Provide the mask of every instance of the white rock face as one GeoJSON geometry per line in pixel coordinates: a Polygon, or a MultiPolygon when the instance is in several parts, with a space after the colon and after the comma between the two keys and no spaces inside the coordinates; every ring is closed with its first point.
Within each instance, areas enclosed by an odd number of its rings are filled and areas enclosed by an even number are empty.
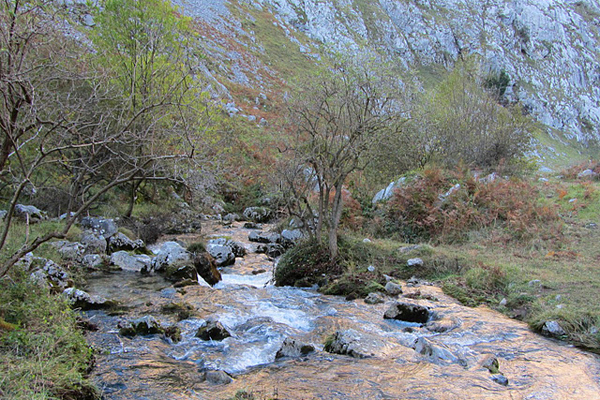
{"type": "MultiPolygon", "coordinates": [[[[290,32],[294,31],[304,33],[316,42],[338,51],[355,53],[368,51],[375,48],[383,51],[406,66],[440,64],[450,67],[464,55],[477,54],[483,58],[486,70],[493,75],[505,71],[511,79],[505,94],[508,100],[521,102],[536,119],[552,128],[565,131],[573,139],[584,142],[592,138],[600,138],[600,0],[381,0],[377,2],[365,0],[243,0],[239,3],[254,9],[273,12],[278,25],[284,29],[292,44],[308,51],[290,32]]],[[[211,23],[215,28],[253,39],[253,31],[245,31],[229,10],[239,5],[222,0],[174,0],[187,14],[211,23]]],[[[239,79],[234,60],[229,56],[233,66],[230,72],[232,79],[239,79]]],[[[249,84],[261,85],[258,75],[254,75],[249,84]]],[[[243,71],[249,76],[252,71],[243,71]]]]}

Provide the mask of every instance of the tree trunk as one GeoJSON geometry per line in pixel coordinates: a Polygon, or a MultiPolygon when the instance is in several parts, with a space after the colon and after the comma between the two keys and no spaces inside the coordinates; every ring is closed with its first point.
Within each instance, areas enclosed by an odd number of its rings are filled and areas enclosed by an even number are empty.
{"type": "Polygon", "coordinates": [[[330,259],[333,260],[337,258],[339,250],[338,247],[338,229],[343,207],[342,188],[340,184],[339,187],[336,186],[336,191],[334,197],[333,202],[331,206],[332,208],[331,219],[328,233],[329,239],[329,245],[330,259]]]}
{"type": "Polygon", "coordinates": [[[124,215],[124,217],[129,218],[131,218],[135,203],[137,191],[143,180],[139,180],[131,182],[131,188],[128,208],[124,215]]]}

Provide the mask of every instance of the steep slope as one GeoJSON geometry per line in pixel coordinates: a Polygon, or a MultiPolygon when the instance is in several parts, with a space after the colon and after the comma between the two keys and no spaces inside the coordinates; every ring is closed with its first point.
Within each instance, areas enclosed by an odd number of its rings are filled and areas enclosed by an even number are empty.
{"type": "MultiPolygon", "coordinates": [[[[564,133],[566,138],[587,144],[600,138],[600,6],[598,0],[577,1],[539,0],[381,0],[372,2],[367,0],[260,0],[256,1],[196,0],[174,0],[186,13],[195,17],[204,33],[202,44],[211,60],[205,71],[227,79],[218,78],[230,89],[244,87],[254,94],[280,93],[284,81],[299,71],[306,70],[324,49],[355,53],[371,50],[384,54],[409,68],[429,69],[438,67],[451,68],[456,61],[471,54],[480,55],[490,76],[495,78],[505,73],[510,79],[505,95],[508,101],[518,101],[539,121],[548,127],[548,134],[564,133]]],[[[261,99],[257,97],[251,102],[244,100],[251,109],[260,108],[261,99]]]]}

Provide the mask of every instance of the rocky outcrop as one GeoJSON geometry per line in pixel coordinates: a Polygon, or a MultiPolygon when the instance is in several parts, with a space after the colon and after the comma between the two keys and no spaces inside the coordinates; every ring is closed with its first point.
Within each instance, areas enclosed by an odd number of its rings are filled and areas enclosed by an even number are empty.
{"type": "Polygon", "coordinates": [[[85,230],[89,230],[93,231],[97,235],[101,236],[106,239],[107,239],[114,235],[118,232],[118,228],[116,224],[112,219],[108,219],[92,217],[83,217],[80,223],[81,227],[85,230]]]}
{"type": "Polygon", "coordinates": [[[267,222],[271,219],[272,215],[271,210],[265,207],[249,207],[244,210],[243,215],[247,220],[257,223],[262,223],[267,222]]]}
{"type": "Polygon", "coordinates": [[[36,207],[31,205],[27,205],[17,204],[14,209],[14,213],[16,217],[22,220],[27,220],[31,223],[35,223],[47,219],[46,213],[36,207]]]}
{"type": "Polygon", "coordinates": [[[194,255],[193,260],[194,266],[197,273],[210,285],[214,285],[219,282],[222,278],[220,273],[212,257],[206,253],[200,253],[194,255]]]}
{"type": "Polygon", "coordinates": [[[299,357],[307,355],[315,351],[315,347],[309,344],[303,343],[291,338],[286,338],[277,352],[275,356],[276,359],[286,357],[299,357]]]}
{"type": "Polygon", "coordinates": [[[113,236],[109,238],[108,243],[108,252],[110,253],[120,251],[136,251],[145,249],[145,245],[144,241],[140,239],[134,240],[131,239],[124,234],[119,232],[113,236]]]}
{"type": "Polygon", "coordinates": [[[104,298],[99,296],[93,296],[82,290],[74,288],[68,288],[63,291],[63,295],[65,296],[71,307],[76,308],[83,310],[104,309],[109,308],[115,305],[115,303],[104,298]]]}
{"type": "Polygon", "coordinates": [[[132,255],[125,251],[118,251],[113,253],[110,257],[110,263],[113,265],[118,267],[123,270],[138,272],[147,271],[151,268],[152,260],[148,255],[132,255]]]}
{"type": "Polygon", "coordinates": [[[155,334],[159,334],[164,332],[163,328],[158,320],[152,316],[145,316],[143,317],[128,321],[120,321],[118,325],[119,333],[123,336],[150,335],[155,334]]]}
{"type": "Polygon", "coordinates": [[[231,336],[231,334],[219,321],[213,320],[207,320],[205,324],[198,329],[195,336],[203,340],[209,341],[207,340],[221,341],[226,338],[231,336]]]}

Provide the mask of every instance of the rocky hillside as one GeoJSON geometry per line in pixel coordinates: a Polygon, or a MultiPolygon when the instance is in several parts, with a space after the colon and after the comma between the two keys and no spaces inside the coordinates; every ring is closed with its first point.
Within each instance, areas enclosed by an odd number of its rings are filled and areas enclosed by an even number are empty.
{"type": "Polygon", "coordinates": [[[355,52],[374,51],[420,73],[423,83],[443,70],[451,68],[457,60],[472,54],[480,55],[490,77],[506,76],[509,80],[505,95],[507,100],[521,103],[535,118],[546,126],[550,137],[586,143],[600,138],[600,3],[596,0],[483,0],[381,0],[377,1],[357,0],[172,0],[186,14],[195,18],[201,35],[200,42],[208,56],[202,70],[212,81],[211,90],[215,95],[227,99],[230,113],[246,115],[249,119],[267,125],[273,101],[284,94],[285,81],[299,71],[306,70],[327,51],[355,52]]]}

